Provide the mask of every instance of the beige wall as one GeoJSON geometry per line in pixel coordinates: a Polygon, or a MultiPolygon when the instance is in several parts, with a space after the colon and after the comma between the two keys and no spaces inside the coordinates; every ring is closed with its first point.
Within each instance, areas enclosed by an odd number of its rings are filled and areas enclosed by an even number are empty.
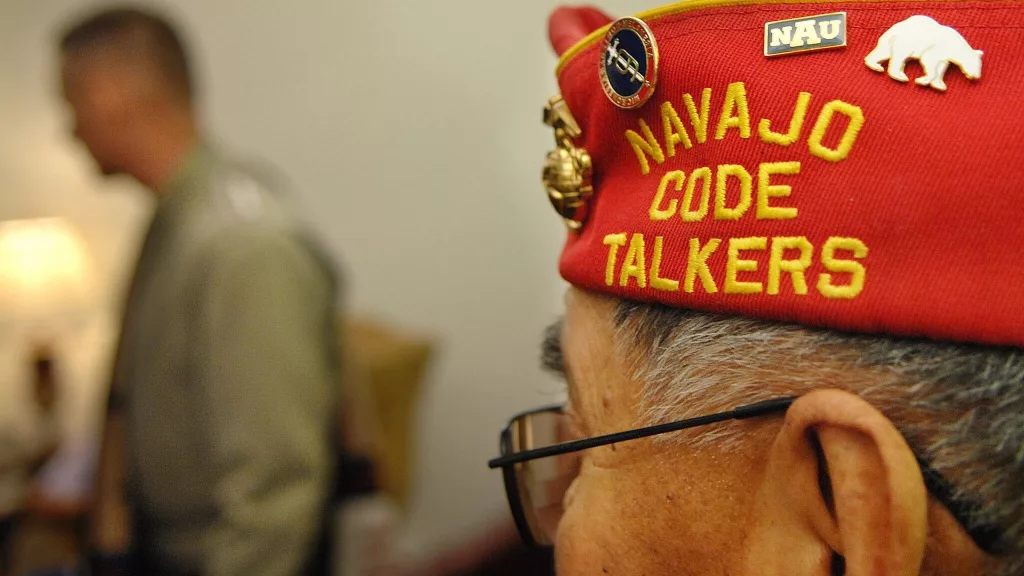
{"type": "MultiPolygon", "coordinates": [[[[428,549],[443,546],[506,511],[498,473],[486,469],[485,460],[495,454],[498,429],[512,412],[547,401],[561,387],[536,367],[541,330],[558,314],[563,287],[555,267],[564,230],[545,200],[537,175],[552,135],[540,122],[541,105],[557,90],[552,74],[555,60],[546,41],[546,18],[555,1],[405,0],[340,1],[332,0],[178,0],[169,3],[184,23],[198,61],[210,132],[232,150],[271,160],[296,183],[304,214],[347,266],[351,307],[436,335],[443,347],[422,405],[412,531],[428,549]]],[[[131,183],[101,181],[81,149],[65,136],[67,119],[57,99],[51,34],[59,21],[90,3],[67,0],[4,0],[0,12],[0,219],[52,215],[70,217],[87,239],[110,301],[116,301],[149,204],[131,183]]],[[[113,317],[108,306],[99,306],[96,321],[75,347],[80,357],[68,378],[78,389],[73,427],[90,432],[97,390],[105,373],[113,317]]],[[[596,3],[619,15],[653,6],[651,2],[608,0],[596,3]]]]}

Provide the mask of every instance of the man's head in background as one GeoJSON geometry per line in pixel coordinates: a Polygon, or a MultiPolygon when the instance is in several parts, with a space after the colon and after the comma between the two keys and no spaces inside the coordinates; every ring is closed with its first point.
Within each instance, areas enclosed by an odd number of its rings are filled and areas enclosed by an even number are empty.
{"type": "MultiPolygon", "coordinates": [[[[1017,51],[1024,12],[1019,4],[844,3],[833,6],[747,2],[701,2],[669,6],[625,23],[595,16],[594,10],[559,10],[551,19],[561,93],[545,113],[559,144],[544,170],[548,192],[570,229],[559,267],[570,284],[565,317],[545,342],[545,364],[567,376],[573,436],[587,438],[722,412],[756,402],[795,397],[788,410],[581,450],[576,466],[532,460],[505,468],[514,510],[521,501],[520,527],[537,541],[554,541],[560,576],[927,574],[1020,574],[1024,567],[1024,287],[1020,183],[1024,181],[1024,122],[1006,106],[1024,83],[1017,51]]],[[[510,426],[502,453],[540,447],[541,416],[510,426]]]]}
{"type": "Polygon", "coordinates": [[[74,134],[87,148],[104,174],[129,174],[151,188],[156,187],[180,158],[181,150],[189,147],[195,139],[196,128],[193,110],[194,82],[187,55],[181,37],[164,17],[134,8],[115,8],[94,14],[72,25],[63,35],[60,42],[62,63],[61,76],[64,96],[74,113],[74,134]]]}

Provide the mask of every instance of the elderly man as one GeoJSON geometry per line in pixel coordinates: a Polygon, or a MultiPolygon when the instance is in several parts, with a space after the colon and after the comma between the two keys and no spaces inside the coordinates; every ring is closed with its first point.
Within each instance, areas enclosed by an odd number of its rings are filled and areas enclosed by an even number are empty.
{"type": "Polygon", "coordinates": [[[334,326],[337,286],[331,267],[288,209],[277,184],[261,170],[231,160],[210,143],[196,120],[192,74],[181,39],[163,18],[130,8],[100,12],[73,25],[61,39],[63,89],[75,119],[75,135],[88,149],[102,173],[131,175],[155,197],[157,206],[131,284],[116,361],[102,455],[92,540],[99,568],[125,566],[125,553],[135,551],[135,573],[177,575],[295,575],[314,571],[328,516],[338,372],[334,326]]]}
{"type": "Polygon", "coordinates": [[[544,115],[557,140],[544,171],[548,193],[570,230],[559,268],[569,283],[564,321],[553,327],[545,346],[545,363],[567,378],[569,403],[516,416],[501,437],[501,454],[490,466],[502,469],[513,514],[526,540],[554,547],[561,576],[926,574],[1011,576],[1024,573],[1024,256],[1021,184],[1024,180],[1024,119],[1009,102],[1024,89],[1024,70],[1017,47],[1024,41],[1024,6],[1006,2],[853,2],[817,4],[709,0],[681,3],[615,22],[592,9],[560,9],[550,20],[561,96],[552,99],[544,115]]]}

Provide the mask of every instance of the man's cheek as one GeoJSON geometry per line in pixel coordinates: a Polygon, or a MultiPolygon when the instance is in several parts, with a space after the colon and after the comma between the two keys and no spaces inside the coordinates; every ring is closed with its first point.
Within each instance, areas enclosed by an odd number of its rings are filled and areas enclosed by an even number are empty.
{"type": "Polygon", "coordinates": [[[572,486],[572,498],[568,499],[565,513],[559,526],[555,548],[556,568],[558,576],[602,576],[606,574],[627,574],[622,563],[622,552],[628,541],[621,538],[620,520],[608,505],[616,499],[616,495],[609,485],[606,478],[589,477],[582,475],[572,486]]]}
{"type": "MultiPolygon", "coordinates": [[[[555,558],[556,572],[558,576],[590,576],[603,574],[605,547],[600,544],[601,540],[600,530],[603,523],[599,518],[585,518],[591,514],[574,513],[565,517],[560,527],[555,548],[555,558]]],[[[577,506],[576,512],[583,510],[577,506]]]]}

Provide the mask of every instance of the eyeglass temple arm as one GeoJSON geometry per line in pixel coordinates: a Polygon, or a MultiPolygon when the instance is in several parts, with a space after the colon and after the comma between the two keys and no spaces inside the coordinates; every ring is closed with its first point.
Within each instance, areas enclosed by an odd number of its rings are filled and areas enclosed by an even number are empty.
{"type": "Polygon", "coordinates": [[[681,430],[734,419],[746,419],[784,411],[795,401],[796,396],[769,400],[738,407],[730,411],[626,431],[567,442],[506,455],[490,460],[487,465],[493,469],[525,461],[564,454],[607,445],[681,430]]]}
{"type": "MultiPolygon", "coordinates": [[[[487,465],[492,469],[503,467],[530,460],[574,452],[630,440],[642,438],[728,420],[741,420],[786,411],[798,397],[785,397],[755,403],[738,407],[730,411],[590,438],[568,442],[506,455],[490,460],[487,465]]],[[[999,525],[978,521],[978,512],[983,508],[978,502],[967,496],[958,496],[953,484],[921,458],[915,455],[928,491],[945,506],[978,546],[987,553],[998,553],[1001,549],[1003,530],[999,525]]]]}

